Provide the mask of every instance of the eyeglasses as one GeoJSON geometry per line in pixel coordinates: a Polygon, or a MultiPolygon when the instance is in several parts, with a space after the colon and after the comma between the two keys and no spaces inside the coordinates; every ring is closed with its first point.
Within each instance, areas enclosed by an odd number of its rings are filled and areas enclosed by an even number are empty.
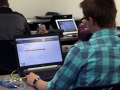
{"type": "Polygon", "coordinates": [[[80,20],[81,23],[85,23],[85,19],[88,19],[85,17],[81,19],[80,20]]]}

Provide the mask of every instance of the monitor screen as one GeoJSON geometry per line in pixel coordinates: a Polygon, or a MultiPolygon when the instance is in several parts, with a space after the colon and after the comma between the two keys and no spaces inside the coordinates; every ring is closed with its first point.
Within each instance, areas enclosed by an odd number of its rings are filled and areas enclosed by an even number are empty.
{"type": "Polygon", "coordinates": [[[64,30],[64,32],[77,31],[77,28],[75,23],[73,19],[66,19],[62,20],[56,20],[59,30],[60,29],[64,30]]]}
{"type": "Polygon", "coordinates": [[[59,37],[57,36],[46,36],[44,37],[38,37],[26,38],[22,38],[16,39],[16,43],[18,56],[19,60],[20,67],[34,65],[42,64],[46,64],[47,62],[47,64],[51,63],[58,62],[62,61],[61,48],[60,49],[59,37]]]}

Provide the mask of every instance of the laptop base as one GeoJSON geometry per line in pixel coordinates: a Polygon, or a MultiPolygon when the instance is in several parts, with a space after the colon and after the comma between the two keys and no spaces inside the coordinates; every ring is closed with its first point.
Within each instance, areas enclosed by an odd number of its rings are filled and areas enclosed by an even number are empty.
{"type": "Polygon", "coordinates": [[[21,77],[22,75],[22,77],[27,75],[31,72],[35,73],[36,75],[40,76],[41,79],[45,81],[51,81],[49,80],[53,79],[54,76],[59,69],[60,69],[61,65],[59,65],[56,67],[46,69],[32,70],[28,71],[30,70],[25,70],[21,73],[19,73],[21,77]]]}

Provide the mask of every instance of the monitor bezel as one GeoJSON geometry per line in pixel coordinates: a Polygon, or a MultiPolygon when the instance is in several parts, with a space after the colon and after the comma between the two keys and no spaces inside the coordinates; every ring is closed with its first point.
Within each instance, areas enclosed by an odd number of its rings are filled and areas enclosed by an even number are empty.
{"type": "Polygon", "coordinates": [[[57,19],[56,21],[55,19],[58,29],[61,29],[59,23],[59,22],[64,21],[73,21],[73,22],[75,26],[75,29],[77,30],[69,31],[63,31],[66,32],[72,32],[76,31],[74,32],[78,31],[78,29],[74,19],[57,19]]]}
{"type": "Polygon", "coordinates": [[[46,34],[42,34],[30,35],[26,35],[14,37],[15,46],[16,56],[18,67],[20,70],[31,68],[36,67],[41,67],[53,65],[62,65],[63,63],[63,56],[61,44],[59,35],[56,33],[48,33],[46,34]],[[44,64],[40,64],[27,66],[21,67],[20,64],[19,57],[17,51],[17,44],[16,39],[27,38],[40,37],[46,37],[47,36],[58,36],[60,47],[61,53],[62,61],[49,63],[44,64]]]}

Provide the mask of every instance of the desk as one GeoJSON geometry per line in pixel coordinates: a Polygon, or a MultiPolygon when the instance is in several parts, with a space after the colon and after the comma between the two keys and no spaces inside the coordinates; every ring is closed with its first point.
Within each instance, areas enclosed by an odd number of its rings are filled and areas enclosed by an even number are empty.
{"type": "MultiPolygon", "coordinates": [[[[28,24],[41,23],[49,23],[51,19],[36,19],[35,17],[33,18],[27,18],[27,22],[28,24]]],[[[81,19],[79,18],[72,18],[76,21],[79,21],[81,19]]]]}
{"type": "MultiPolygon", "coordinates": [[[[71,45],[77,42],[79,39],[78,37],[73,37],[65,36],[60,38],[61,44],[62,45],[71,45]]],[[[37,32],[35,31],[31,31],[32,34],[35,34],[37,32]]],[[[120,38],[120,30],[118,30],[118,35],[120,38]]]]}
{"type": "Polygon", "coordinates": [[[61,44],[62,45],[72,45],[76,43],[79,39],[78,37],[73,37],[65,36],[60,38],[61,44]]]}
{"type": "Polygon", "coordinates": [[[39,23],[46,23],[50,22],[50,19],[41,19],[31,18],[27,18],[27,22],[28,24],[39,23]]]}
{"type": "MultiPolygon", "coordinates": [[[[20,89],[23,90],[37,90],[35,89],[31,86],[29,86],[26,82],[25,80],[24,82],[26,86],[26,88],[24,89],[20,89]]],[[[10,89],[0,86],[0,90],[21,90],[19,89],[10,89]]],[[[0,80],[2,80],[7,76],[11,77],[9,76],[11,75],[2,75],[1,77],[0,75],[0,80]]],[[[16,76],[18,76],[18,74],[13,75],[16,76]]]]}
{"type": "MultiPolygon", "coordinates": [[[[65,37],[61,37],[60,40],[62,45],[71,45],[77,42],[79,39],[78,37],[74,37],[64,36],[65,37]]],[[[36,34],[36,31],[31,31],[31,32],[33,35],[36,34]]]]}
{"type": "MultiPolygon", "coordinates": [[[[36,19],[35,17],[33,18],[27,18],[27,22],[29,26],[32,31],[36,30],[38,23],[42,23],[45,24],[47,30],[49,30],[50,22],[51,19],[36,19]]],[[[75,20],[77,26],[79,24],[80,18],[72,18],[75,20]]]]}

